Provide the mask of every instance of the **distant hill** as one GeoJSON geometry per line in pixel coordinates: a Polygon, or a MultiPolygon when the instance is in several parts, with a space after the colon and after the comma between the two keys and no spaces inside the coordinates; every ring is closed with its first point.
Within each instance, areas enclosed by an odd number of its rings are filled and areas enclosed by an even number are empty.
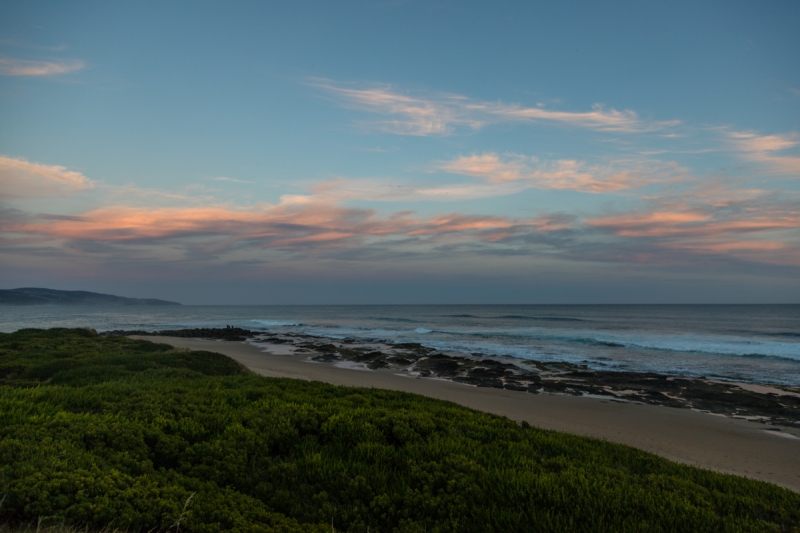
{"type": "Polygon", "coordinates": [[[8,290],[0,290],[0,305],[117,305],[121,306],[130,305],[181,305],[180,303],[156,299],[149,299],[129,298],[112,295],[96,293],[85,291],[66,291],[42,288],[20,288],[8,290]]]}

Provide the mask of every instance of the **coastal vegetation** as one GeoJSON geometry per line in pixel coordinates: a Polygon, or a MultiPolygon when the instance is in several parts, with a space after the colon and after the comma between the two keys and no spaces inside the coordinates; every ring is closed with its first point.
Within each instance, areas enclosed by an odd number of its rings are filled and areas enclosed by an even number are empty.
{"type": "Polygon", "coordinates": [[[231,359],[216,353],[178,350],[166,345],[119,337],[103,337],[88,329],[25,330],[0,335],[0,523],[6,528],[67,526],[83,530],[169,531],[350,531],[354,532],[663,531],[800,531],[800,494],[769,484],[681,465],[629,447],[540,429],[422,396],[384,390],[338,387],[320,383],[255,376],[231,359]]]}

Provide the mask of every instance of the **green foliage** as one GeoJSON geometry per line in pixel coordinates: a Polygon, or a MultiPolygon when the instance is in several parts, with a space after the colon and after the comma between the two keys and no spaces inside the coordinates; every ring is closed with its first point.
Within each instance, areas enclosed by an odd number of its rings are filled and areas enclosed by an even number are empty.
{"type": "Polygon", "coordinates": [[[389,391],[336,387],[314,382],[256,377],[225,356],[206,352],[177,351],[166,345],[97,335],[87,330],[25,330],[0,336],[0,499],[0,522],[30,523],[40,519],[98,529],[210,531],[330,531],[331,523],[340,531],[364,532],[471,531],[800,531],[800,495],[776,486],[680,465],[628,447],[542,430],[425,397],[389,391]]]}

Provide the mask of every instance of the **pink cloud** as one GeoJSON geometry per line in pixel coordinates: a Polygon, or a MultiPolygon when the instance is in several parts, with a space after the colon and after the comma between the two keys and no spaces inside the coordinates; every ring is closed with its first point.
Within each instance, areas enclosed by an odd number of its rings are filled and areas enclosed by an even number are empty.
{"type": "Polygon", "coordinates": [[[511,220],[501,217],[473,216],[458,214],[451,214],[436,217],[419,225],[420,226],[408,232],[409,235],[427,235],[488,230],[507,229],[515,225],[511,220]]]}
{"type": "Polygon", "coordinates": [[[620,236],[634,237],[641,236],[660,236],[671,234],[676,231],[685,231],[690,228],[689,224],[708,221],[710,216],[702,213],[653,211],[655,212],[636,213],[595,218],[586,221],[592,227],[608,230],[620,236]]]}
{"type": "Polygon", "coordinates": [[[775,153],[796,147],[799,143],[797,134],[785,135],[769,135],[763,136],[750,132],[730,132],[729,135],[734,147],[744,159],[762,164],[776,173],[800,176],[800,157],[791,155],[780,155],[775,153]]]}
{"type": "MultiPolygon", "coordinates": [[[[379,130],[391,133],[416,136],[445,135],[453,133],[455,126],[467,126],[473,129],[479,129],[485,124],[476,118],[469,116],[456,106],[436,102],[395,93],[387,87],[379,87],[367,89],[356,89],[341,87],[328,83],[315,84],[328,91],[349,105],[361,110],[400,117],[389,121],[379,121],[376,125],[379,130]]],[[[447,97],[448,101],[455,97],[447,97]]]]}
{"type": "Polygon", "coordinates": [[[594,218],[586,221],[590,226],[609,231],[621,237],[700,237],[764,232],[778,230],[800,229],[800,214],[746,214],[741,219],[727,220],[715,220],[711,214],[698,211],[681,211],[677,212],[656,211],[650,212],[594,218]]]}
{"type": "Polygon", "coordinates": [[[580,112],[553,111],[538,107],[523,107],[518,105],[494,104],[476,104],[474,109],[484,110],[494,116],[510,121],[539,121],[559,123],[573,126],[606,131],[629,132],[635,132],[659,130],[677,125],[679,121],[672,121],[650,122],[641,120],[635,111],[629,110],[620,111],[613,109],[606,110],[602,105],[596,104],[592,107],[592,111],[580,112]]]}
{"type": "Polygon", "coordinates": [[[63,241],[87,241],[109,243],[153,243],[179,239],[223,240],[232,243],[251,243],[247,246],[283,248],[336,245],[347,246],[349,242],[367,239],[389,239],[397,237],[449,237],[459,239],[497,241],[497,235],[488,234],[495,230],[553,231],[565,227],[544,219],[514,220],[502,217],[474,216],[455,214],[427,218],[418,218],[409,213],[397,213],[383,218],[371,210],[346,208],[320,203],[279,205],[247,210],[217,208],[172,208],[150,209],[115,206],[87,212],[77,217],[31,222],[6,223],[5,232],[63,241]]]}
{"type": "Polygon", "coordinates": [[[479,155],[462,156],[454,160],[441,164],[439,168],[447,172],[456,174],[487,178],[490,182],[500,182],[517,181],[529,172],[526,162],[529,158],[521,157],[516,157],[503,162],[496,153],[484,153],[479,155]]]}
{"type": "Polygon", "coordinates": [[[658,210],[578,220],[565,214],[521,219],[453,213],[422,218],[408,211],[382,215],[372,210],[348,208],[317,201],[259,206],[248,209],[209,207],[140,208],[120,206],[102,208],[71,217],[26,217],[6,220],[0,225],[5,243],[20,246],[65,246],[73,250],[87,250],[79,256],[101,253],[113,257],[134,253],[141,260],[174,260],[182,257],[225,262],[243,258],[258,262],[270,257],[269,251],[336,255],[366,254],[374,246],[383,253],[432,254],[439,245],[469,253],[473,249],[486,253],[559,256],[568,259],[668,264],[681,264],[698,255],[737,257],[753,262],[795,265],[800,257],[790,234],[775,233],[800,229],[800,213],[763,210],[735,218],[725,218],[723,214],[695,209],[658,210]]]}
{"type": "MultiPolygon", "coordinates": [[[[337,180],[320,184],[308,195],[286,195],[278,205],[257,205],[250,208],[210,205],[211,199],[195,197],[191,207],[134,207],[129,197],[124,205],[112,205],[71,216],[48,216],[14,211],[0,220],[0,241],[10,245],[58,249],[81,254],[132,255],[171,260],[182,257],[202,260],[259,262],[271,258],[309,253],[324,257],[377,256],[381,254],[431,254],[440,249],[470,253],[527,256],[542,254],[569,259],[675,264],[697,255],[731,256],[764,263],[795,264],[797,232],[800,227],[800,212],[788,196],[755,189],[731,190],[721,181],[710,181],[702,187],[670,197],[644,196],[651,209],[581,220],[564,214],[521,218],[468,214],[460,212],[423,216],[407,211],[388,213],[343,206],[348,199],[371,197],[398,199],[398,191],[410,198],[449,192],[465,195],[468,189],[506,191],[531,187],[598,192],[620,190],[658,181],[675,181],[676,169],[647,172],[628,169],[613,171],[566,160],[546,164],[528,156],[485,153],[460,157],[440,164],[437,169],[474,178],[481,184],[423,188],[393,188],[385,183],[337,180]]],[[[19,197],[65,194],[93,186],[84,175],[59,167],[0,157],[0,173],[5,192],[12,191],[19,197]]]]}
{"type": "Polygon", "coordinates": [[[640,169],[631,169],[623,167],[614,170],[597,166],[589,166],[582,162],[573,160],[561,160],[540,164],[537,158],[518,155],[512,155],[501,158],[497,153],[484,153],[479,155],[464,156],[441,164],[437,167],[445,172],[483,178],[489,182],[502,184],[516,182],[519,186],[546,189],[572,190],[590,193],[605,193],[642,187],[650,183],[676,178],[664,176],[664,168],[640,169]]]}
{"type": "Polygon", "coordinates": [[[731,132],[730,136],[736,142],[737,146],[741,151],[750,152],[769,152],[782,150],[796,146],[799,142],[788,136],[774,135],[760,136],[754,133],[738,132],[731,132]]]}
{"type": "Polygon", "coordinates": [[[35,198],[61,196],[72,194],[78,191],[94,188],[92,182],[85,176],[79,172],[69,171],[63,166],[34,163],[21,159],[0,156],[0,198],[35,198]]]}
{"type": "Polygon", "coordinates": [[[51,76],[73,72],[81,69],[85,67],[85,62],[76,60],[70,61],[35,61],[15,59],[4,57],[0,57],[0,74],[11,76],[51,76]]]}
{"type": "Polygon", "coordinates": [[[420,136],[453,134],[460,127],[466,127],[474,131],[492,123],[519,122],[543,122],[558,123],[576,127],[615,132],[638,132],[659,130],[677,125],[680,121],[647,121],[640,119],[634,111],[607,109],[596,103],[590,111],[573,112],[549,110],[542,107],[526,107],[515,104],[479,101],[455,94],[448,94],[426,97],[416,97],[398,93],[387,85],[364,88],[353,88],[323,80],[311,84],[328,92],[349,106],[361,110],[396,117],[388,121],[379,121],[376,125],[379,130],[391,133],[420,136]]]}
{"type": "Polygon", "coordinates": [[[641,253],[643,249],[653,262],[661,262],[698,255],[738,258],[749,262],[800,266],[800,211],[797,195],[790,191],[777,191],[766,189],[732,188],[729,183],[721,179],[712,179],[690,189],[673,193],[643,197],[649,208],[621,214],[591,217],[584,220],[585,225],[606,234],[613,243],[641,253]]]}

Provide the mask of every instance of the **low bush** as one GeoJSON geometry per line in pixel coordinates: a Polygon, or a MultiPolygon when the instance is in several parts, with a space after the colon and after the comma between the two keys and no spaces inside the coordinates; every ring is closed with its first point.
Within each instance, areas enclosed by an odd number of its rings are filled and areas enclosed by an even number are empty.
{"type": "Polygon", "coordinates": [[[178,351],[166,345],[115,337],[101,337],[87,330],[26,330],[0,335],[0,519],[8,526],[34,523],[111,530],[210,532],[215,531],[306,531],[399,532],[616,531],[800,531],[800,495],[770,484],[679,465],[630,447],[517,425],[508,419],[477,412],[446,402],[398,392],[337,387],[320,383],[254,376],[232,360],[217,353],[178,351]]]}

